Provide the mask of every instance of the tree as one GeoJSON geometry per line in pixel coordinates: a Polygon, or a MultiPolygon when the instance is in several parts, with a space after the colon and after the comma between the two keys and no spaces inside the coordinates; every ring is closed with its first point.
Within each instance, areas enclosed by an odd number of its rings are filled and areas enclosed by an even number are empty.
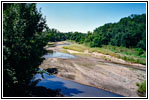
{"type": "Polygon", "coordinates": [[[37,69],[39,65],[42,61],[43,59],[41,58],[44,53],[46,53],[46,52],[43,48],[46,44],[47,40],[45,38],[45,34],[44,36],[43,31],[46,27],[46,22],[41,13],[36,8],[36,4],[31,3],[25,4],[26,3],[21,3],[17,4],[17,3],[10,4],[4,3],[3,5],[4,9],[3,14],[3,84],[4,96],[24,96],[28,95],[28,90],[27,92],[28,85],[33,76],[37,70],[37,69]]]}

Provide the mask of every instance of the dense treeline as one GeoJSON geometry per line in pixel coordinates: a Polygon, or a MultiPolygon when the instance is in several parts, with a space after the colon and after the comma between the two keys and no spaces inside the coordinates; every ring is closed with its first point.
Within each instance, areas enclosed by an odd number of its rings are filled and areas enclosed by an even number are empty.
{"type": "Polygon", "coordinates": [[[103,26],[95,29],[93,33],[93,41],[97,41],[98,43],[99,44],[94,44],[94,42],[93,42],[93,46],[100,46],[104,44],[105,45],[109,44],[117,46],[131,47],[146,49],[146,15],[144,14],[140,15],[132,15],[128,17],[123,18],[117,23],[113,23],[106,24],[103,26]]]}
{"type": "Polygon", "coordinates": [[[84,41],[86,34],[85,33],[77,32],[72,32],[64,33],[57,31],[59,30],[53,29],[49,29],[49,27],[45,33],[44,31],[44,33],[49,41],[52,42],[60,41],[69,40],[73,40],[80,43],[84,43],[84,41]]]}
{"type": "Polygon", "coordinates": [[[92,47],[101,47],[101,45],[108,45],[121,46],[129,48],[141,48],[144,50],[146,50],[146,15],[144,14],[140,15],[132,15],[128,17],[122,18],[119,22],[115,23],[109,23],[97,28],[92,32],[89,31],[87,34],[84,34],[80,32],[74,32],[62,33],[54,29],[52,29],[48,32],[49,41],[53,41],[69,40],[73,40],[79,43],[84,43],[88,44],[92,47]]]}

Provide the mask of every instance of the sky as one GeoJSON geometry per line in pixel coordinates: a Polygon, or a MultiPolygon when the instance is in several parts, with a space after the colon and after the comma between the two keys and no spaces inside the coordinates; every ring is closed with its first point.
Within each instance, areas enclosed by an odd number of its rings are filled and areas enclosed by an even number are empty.
{"type": "Polygon", "coordinates": [[[94,29],[107,23],[111,23],[118,22],[121,18],[130,16],[132,14],[145,14],[146,12],[146,3],[37,3],[37,9],[40,9],[41,7],[41,11],[44,17],[45,16],[46,16],[47,26],[48,24],[49,28],[54,28],[61,32],[79,32],[86,33],[89,31],[91,31],[91,33],[94,29]]]}

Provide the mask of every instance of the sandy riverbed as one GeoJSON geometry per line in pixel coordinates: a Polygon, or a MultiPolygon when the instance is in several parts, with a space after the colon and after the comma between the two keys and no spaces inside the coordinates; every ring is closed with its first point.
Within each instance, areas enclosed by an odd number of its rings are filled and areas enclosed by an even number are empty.
{"type": "MultiPolygon", "coordinates": [[[[116,58],[112,58],[116,60],[116,63],[109,62],[102,58],[102,56],[107,56],[99,53],[88,54],[88,50],[84,51],[84,54],[87,54],[87,56],[83,55],[85,56],[81,55],[82,56],[77,55],[77,59],[71,59],[53,58],[49,58],[43,61],[43,62],[40,67],[44,68],[42,69],[52,68],[56,68],[58,69],[58,73],[57,76],[72,80],[80,83],[88,85],[106,89],[122,95],[125,96],[131,97],[135,97],[138,96],[136,91],[138,87],[136,86],[136,82],[140,82],[146,79],[146,70],[145,72],[146,67],[144,65],[136,64],[132,64],[125,62],[122,61],[122,64],[117,64],[117,60],[116,58]]],[[[62,49],[62,45],[60,45],[55,47],[49,48],[46,49],[50,50],[54,50],[59,51],[62,49]]],[[[78,53],[80,52],[70,50],[66,50],[70,53],[78,53]]]]}

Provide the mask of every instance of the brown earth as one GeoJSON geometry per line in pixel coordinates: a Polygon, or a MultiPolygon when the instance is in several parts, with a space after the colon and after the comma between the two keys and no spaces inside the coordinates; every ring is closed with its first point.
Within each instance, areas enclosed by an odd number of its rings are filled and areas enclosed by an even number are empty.
{"type": "MultiPolygon", "coordinates": [[[[90,54],[89,55],[87,50],[82,53],[85,55],[78,55],[80,52],[69,50],[67,50],[67,52],[75,54],[76,52],[77,58],[75,59],[71,59],[53,58],[49,58],[43,61],[43,63],[39,66],[44,69],[51,68],[56,68],[58,69],[58,73],[56,76],[62,77],[68,79],[84,84],[96,87],[101,88],[120,94],[124,96],[131,97],[137,97],[137,91],[138,87],[136,85],[137,82],[140,82],[146,79],[146,67],[143,65],[137,64],[133,64],[123,61],[118,61],[122,59],[119,59],[115,58],[105,55],[98,53],[94,53],[90,54]],[[104,56],[114,59],[114,60],[107,61],[101,56],[104,56]],[[113,61],[116,60],[115,62],[113,61]]],[[[59,51],[62,49],[62,45],[59,45],[59,46],[47,48],[47,50],[54,50],[59,51]]]]}

